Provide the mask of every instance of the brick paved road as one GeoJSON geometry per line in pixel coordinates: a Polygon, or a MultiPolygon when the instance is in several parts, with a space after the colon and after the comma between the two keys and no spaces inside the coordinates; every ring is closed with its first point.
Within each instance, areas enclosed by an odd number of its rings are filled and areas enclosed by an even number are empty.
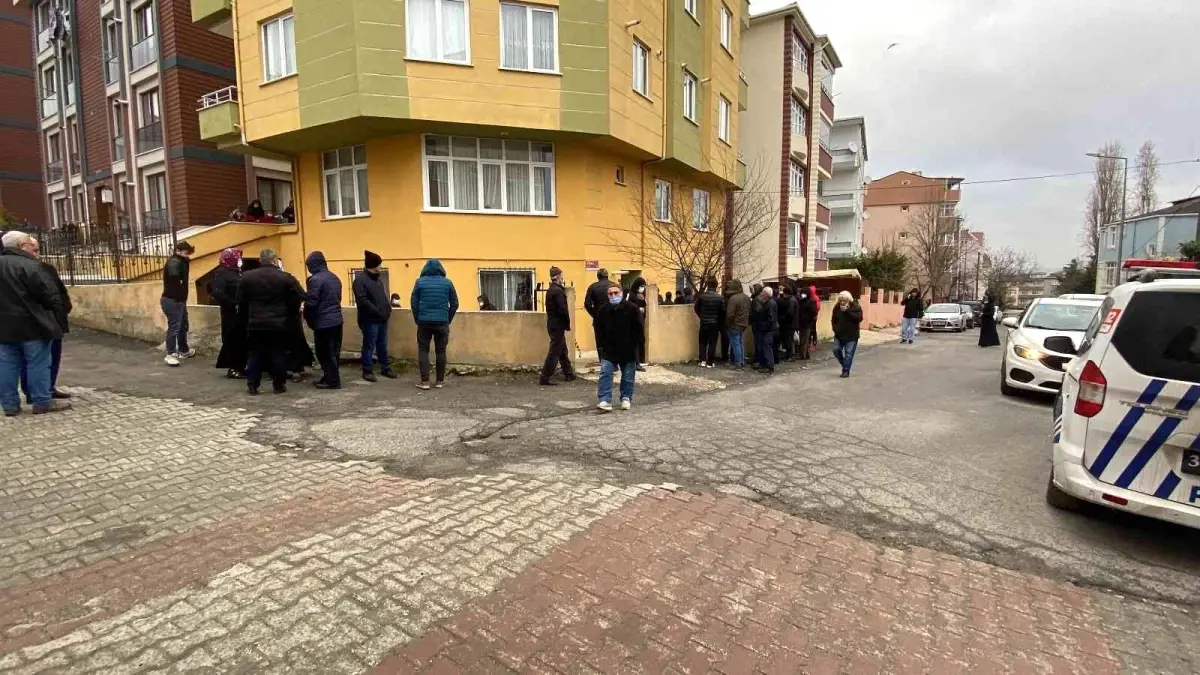
{"type": "MultiPolygon", "coordinates": [[[[396,471],[395,454],[413,452],[410,437],[391,447],[388,434],[420,416],[390,418],[386,398],[360,418],[386,425],[359,435],[367,458],[304,451],[314,432],[303,407],[266,414],[154,396],[77,389],[77,409],[65,415],[0,421],[0,672],[499,672],[1088,672],[1196,672],[1197,661],[1185,647],[1199,626],[1184,608],[1124,598],[902,542],[896,547],[772,508],[807,484],[821,497],[887,502],[890,492],[840,494],[839,462],[861,458],[863,439],[810,429],[812,460],[798,483],[780,456],[753,448],[711,464],[703,481],[689,467],[724,437],[697,438],[677,414],[693,403],[712,410],[709,425],[721,425],[726,404],[756,390],[711,394],[692,402],[601,418],[585,413],[508,427],[513,456],[492,447],[505,439],[424,450],[424,472],[396,471]],[[764,504],[702,491],[651,489],[669,475],[710,485],[754,485],[764,504]]],[[[759,422],[770,425],[778,411],[763,410],[759,422]]],[[[742,416],[755,414],[752,406],[731,409],[742,416]]]]}

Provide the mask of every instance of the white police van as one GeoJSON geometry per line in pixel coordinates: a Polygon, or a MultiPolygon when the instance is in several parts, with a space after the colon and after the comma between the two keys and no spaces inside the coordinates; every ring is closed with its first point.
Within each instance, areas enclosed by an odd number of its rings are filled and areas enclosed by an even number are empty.
{"type": "Polygon", "coordinates": [[[1045,497],[1052,506],[1073,510],[1082,500],[1200,529],[1200,411],[1193,410],[1200,398],[1200,278],[1155,278],[1151,271],[1140,279],[1113,288],[1086,332],[1076,358],[1067,365],[1061,393],[1054,407],[1053,466],[1045,497]]]}

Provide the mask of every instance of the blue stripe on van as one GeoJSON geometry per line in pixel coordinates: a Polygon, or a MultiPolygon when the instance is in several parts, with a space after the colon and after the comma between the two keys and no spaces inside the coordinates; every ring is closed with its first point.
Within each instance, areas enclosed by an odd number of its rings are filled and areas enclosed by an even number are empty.
{"type": "MultiPolygon", "coordinates": [[[[1129,463],[1114,484],[1122,488],[1128,488],[1154,456],[1174,432],[1182,420],[1175,418],[1167,418],[1161,422],[1159,426],[1129,463]]],[[[1193,385],[1180,399],[1174,408],[1178,411],[1188,413],[1200,398],[1200,385],[1193,385]]]]}
{"type": "Polygon", "coordinates": [[[1155,498],[1168,499],[1180,483],[1182,479],[1173,471],[1169,471],[1167,475],[1154,493],[1155,498]]]}
{"type": "MultiPolygon", "coordinates": [[[[1131,407],[1088,469],[1093,475],[1099,478],[1112,460],[1134,427],[1144,414],[1144,410],[1139,407],[1131,407]]],[[[1166,381],[1161,379],[1153,379],[1136,401],[1143,405],[1150,405],[1166,385],[1166,381]]]]}

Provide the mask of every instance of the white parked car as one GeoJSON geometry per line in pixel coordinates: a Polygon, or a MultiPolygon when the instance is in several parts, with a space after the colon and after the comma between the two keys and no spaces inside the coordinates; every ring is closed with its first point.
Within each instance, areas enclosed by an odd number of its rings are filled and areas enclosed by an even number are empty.
{"type": "Polygon", "coordinates": [[[957,332],[961,332],[966,329],[966,318],[962,306],[957,303],[938,303],[929,305],[919,323],[919,330],[924,331],[950,330],[957,332]]]}
{"type": "Polygon", "coordinates": [[[1001,392],[1005,395],[1014,395],[1020,390],[1055,394],[1061,389],[1065,366],[1074,357],[1086,331],[1101,305],[1099,300],[1080,300],[1055,298],[1034,299],[1021,316],[1004,318],[1001,324],[1010,329],[1002,358],[1001,392]]]}
{"type": "Polygon", "coordinates": [[[1193,408],[1200,399],[1200,280],[1160,279],[1125,283],[1112,290],[1086,332],[1077,358],[1068,365],[1060,396],[1056,402],[1052,442],[1053,465],[1045,499],[1055,507],[1072,509],[1082,500],[1200,529],[1200,413],[1193,408]]]}

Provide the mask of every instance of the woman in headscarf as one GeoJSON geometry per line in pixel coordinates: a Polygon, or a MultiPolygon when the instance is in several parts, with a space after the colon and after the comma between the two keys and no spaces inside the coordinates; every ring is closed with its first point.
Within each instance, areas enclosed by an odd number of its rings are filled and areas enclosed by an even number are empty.
{"type": "Polygon", "coordinates": [[[638,278],[633,283],[626,295],[626,300],[638,308],[641,322],[641,332],[637,337],[637,356],[635,368],[638,371],[645,371],[646,359],[645,323],[647,302],[645,297],[645,293],[647,284],[644,278],[638,278]]]}
{"type": "Polygon", "coordinates": [[[996,315],[998,312],[998,306],[993,292],[989,290],[984,297],[978,346],[982,347],[999,346],[1000,342],[997,329],[996,320],[996,315]]]}
{"type": "Polygon", "coordinates": [[[210,297],[220,306],[222,346],[214,367],[226,369],[226,377],[233,379],[242,379],[247,361],[247,315],[242,305],[241,283],[242,279],[241,265],[242,253],[240,249],[227,248],[219,255],[219,266],[213,273],[209,286],[210,297]]]}
{"type": "Polygon", "coordinates": [[[267,219],[265,211],[260,200],[254,199],[248,206],[246,210],[246,220],[250,222],[267,222],[267,219]]]}

